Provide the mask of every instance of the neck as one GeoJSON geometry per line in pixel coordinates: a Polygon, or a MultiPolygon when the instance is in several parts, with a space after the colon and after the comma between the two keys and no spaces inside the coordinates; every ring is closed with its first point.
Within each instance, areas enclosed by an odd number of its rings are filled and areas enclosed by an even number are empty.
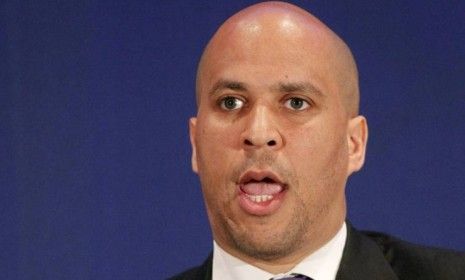
{"type": "Polygon", "coordinates": [[[330,242],[337,234],[341,229],[344,222],[343,219],[340,223],[334,224],[334,226],[329,227],[322,231],[318,231],[318,234],[312,239],[307,238],[304,240],[311,240],[315,242],[302,242],[304,245],[287,255],[282,257],[270,259],[262,259],[256,258],[224,246],[218,244],[222,250],[244,262],[254,266],[264,271],[274,274],[286,273],[292,270],[295,266],[330,242]],[[326,234],[322,233],[326,230],[326,234]]]}

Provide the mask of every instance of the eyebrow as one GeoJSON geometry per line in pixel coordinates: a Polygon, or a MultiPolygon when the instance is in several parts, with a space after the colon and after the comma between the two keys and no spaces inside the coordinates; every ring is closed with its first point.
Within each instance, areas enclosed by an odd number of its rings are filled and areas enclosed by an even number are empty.
{"type": "MultiPolygon", "coordinates": [[[[320,96],[324,96],[321,90],[320,90],[315,86],[311,83],[307,82],[280,82],[276,85],[271,87],[272,91],[283,93],[307,93],[316,95],[320,96]]],[[[245,83],[240,82],[232,80],[221,79],[215,83],[209,93],[210,96],[216,94],[222,90],[227,89],[235,91],[243,92],[247,91],[247,87],[245,83]]]]}
{"type": "Polygon", "coordinates": [[[308,82],[282,82],[277,85],[277,86],[273,87],[274,90],[279,92],[286,93],[295,93],[297,92],[314,94],[316,95],[323,96],[323,95],[322,91],[312,84],[308,82]]]}
{"type": "Polygon", "coordinates": [[[220,80],[215,83],[209,93],[209,95],[213,95],[224,89],[230,89],[230,90],[243,92],[247,90],[246,86],[244,83],[236,81],[220,79],[220,80]]]}

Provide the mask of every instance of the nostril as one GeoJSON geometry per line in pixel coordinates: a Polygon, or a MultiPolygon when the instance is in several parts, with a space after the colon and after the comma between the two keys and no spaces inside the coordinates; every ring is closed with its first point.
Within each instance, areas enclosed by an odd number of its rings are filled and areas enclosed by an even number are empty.
{"type": "MultiPolygon", "coordinates": [[[[262,144],[254,142],[248,139],[244,139],[243,143],[245,144],[243,145],[250,146],[257,146],[257,147],[262,145],[262,144]]],[[[278,145],[277,144],[276,140],[271,140],[267,141],[265,145],[270,147],[274,146],[278,145]]],[[[265,144],[262,142],[261,142],[261,143],[265,144]]]]}

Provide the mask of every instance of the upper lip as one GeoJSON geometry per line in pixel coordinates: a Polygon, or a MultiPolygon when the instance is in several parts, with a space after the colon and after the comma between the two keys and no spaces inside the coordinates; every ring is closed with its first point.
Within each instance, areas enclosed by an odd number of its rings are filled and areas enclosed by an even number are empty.
{"type": "Polygon", "coordinates": [[[243,184],[247,183],[251,181],[261,181],[268,178],[269,179],[281,185],[285,185],[285,184],[278,174],[274,173],[273,171],[267,170],[248,170],[243,173],[239,178],[239,184],[243,184]]]}

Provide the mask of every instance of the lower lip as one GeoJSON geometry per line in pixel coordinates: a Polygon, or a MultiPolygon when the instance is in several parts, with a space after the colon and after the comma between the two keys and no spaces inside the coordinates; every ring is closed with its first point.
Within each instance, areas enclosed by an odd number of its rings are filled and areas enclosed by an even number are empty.
{"type": "Polygon", "coordinates": [[[285,190],[284,190],[277,194],[273,195],[272,199],[262,202],[255,202],[249,199],[246,193],[242,191],[239,186],[239,195],[238,195],[240,207],[247,213],[251,215],[258,216],[263,216],[270,215],[277,211],[281,205],[283,201],[285,193],[285,190]]]}

